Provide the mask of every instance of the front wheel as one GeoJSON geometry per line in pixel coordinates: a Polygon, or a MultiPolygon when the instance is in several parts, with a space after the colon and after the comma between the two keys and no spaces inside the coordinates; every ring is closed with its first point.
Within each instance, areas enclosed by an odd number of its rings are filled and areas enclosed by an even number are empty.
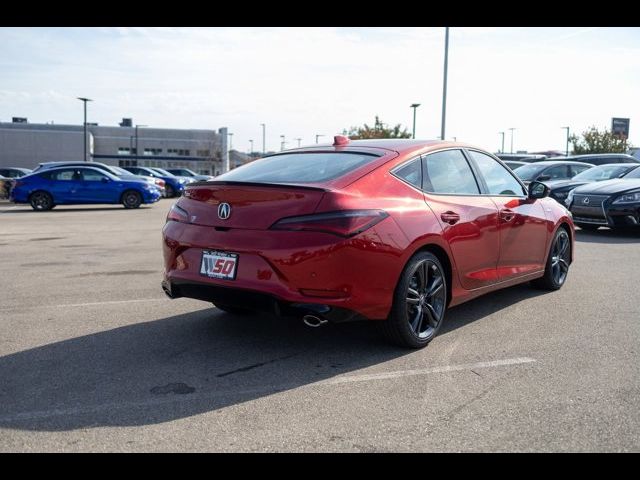
{"type": "Polygon", "coordinates": [[[142,198],[139,192],[134,191],[130,190],[123,193],[122,198],[122,202],[123,206],[127,209],[134,209],[139,207],[142,202],[142,198]]]}
{"type": "Polygon", "coordinates": [[[410,259],[402,273],[394,294],[394,300],[390,316],[382,324],[382,330],[389,341],[402,347],[413,348],[423,348],[435,337],[443,322],[447,305],[447,285],[444,270],[438,258],[430,252],[419,252],[410,259]]]}
{"type": "Polygon", "coordinates": [[[571,243],[569,235],[565,228],[560,227],[557,231],[551,244],[551,248],[548,255],[544,276],[531,282],[535,287],[546,290],[559,290],[565,282],[568,274],[571,256],[571,243]]]}

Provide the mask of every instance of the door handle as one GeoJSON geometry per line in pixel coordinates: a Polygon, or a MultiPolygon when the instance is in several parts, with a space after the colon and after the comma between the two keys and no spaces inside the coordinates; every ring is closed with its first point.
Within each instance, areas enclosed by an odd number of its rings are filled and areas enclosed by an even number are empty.
{"type": "Polygon", "coordinates": [[[501,210],[500,211],[500,219],[504,222],[509,222],[515,218],[516,214],[512,210],[508,209],[503,209],[501,210]]]}
{"type": "Polygon", "coordinates": [[[451,211],[448,211],[441,214],[441,218],[443,222],[453,225],[458,222],[460,218],[459,214],[456,213],[451,211]]]}

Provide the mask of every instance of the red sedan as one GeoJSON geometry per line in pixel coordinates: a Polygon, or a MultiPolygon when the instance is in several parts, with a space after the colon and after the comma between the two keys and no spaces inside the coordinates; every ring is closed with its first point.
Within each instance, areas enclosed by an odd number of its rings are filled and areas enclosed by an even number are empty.
{"type": "Polygon", "coordinates": [[[549,190],[543,183],[533,182],[527,188],[499,159],[483,150],[463,143],[391,139],[353,141],[338,135],[333,144],[293,149],[252,162],[209,181],[190,184],[169,213],[162,233],[165,270],[163,289],[171,298],[188,297],[212,302],[220,309],[231,312],[266,311],[281,315],[300,315],[308,325],[364,319],[383,321],[384,332],[395,344],[416,348],[424,347],[437,334],[448,308],[494,290],[529,281],[538,287],[554,290],[564,285],[573,256],[574,226],[569,213],[561,204],[547,197],[549,190]]]}

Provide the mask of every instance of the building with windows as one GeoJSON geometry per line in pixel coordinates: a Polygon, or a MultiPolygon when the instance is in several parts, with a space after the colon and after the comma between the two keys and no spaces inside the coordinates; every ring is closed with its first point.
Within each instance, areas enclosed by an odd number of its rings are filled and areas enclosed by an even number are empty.
{"type": "MultiPolygon", "coordinates": [[[[188,168],[201,174],[220,175],[229,156],[227,142],[228,136],[226,126],[217,130],[177,129],[134,126],[131,118],[126,118],[117,126],[102,126],[95,124],[87,124],[87,134],[86,157],[88,161],[95,161],[118,166],[141,166],[167,168],[188,168]]],[[[12,122],[0,122],[0,167],[14,167],[35,168],[39,163],[53,161],[83,161],[85,157],[84,125],[33,124],[22,117],[14,117],[12,122]]],[[[238,162],[233,162],[230,167],[236,166],[238,162]]]]}

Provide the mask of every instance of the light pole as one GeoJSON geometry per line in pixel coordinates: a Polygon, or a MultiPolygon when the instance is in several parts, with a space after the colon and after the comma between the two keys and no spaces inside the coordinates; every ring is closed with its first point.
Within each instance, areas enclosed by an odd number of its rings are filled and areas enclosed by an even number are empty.
{"type": "Polygon", "coordinates": [[[284,149],[285,141],[285,135],[280,135],[281,141],[281,151],[285,150],[284,149]]]}
{"type": "Polygon", "coordinates": [[[504,131],[502,132],[497,132],[502,136],[501,145],[502,145],[501,148],[500,153],[504,153],[504,143],[505,133],[504,131]]]}
{"type": "Polygon", "coordinates": [[[250,156],[254,155],[253,154],[253,140],[251,139],[249,140],[250,144],[250,156]]]}
{"type": "Polygon", "coordinates": [[[298,147],[300,147],[301,142],[302,138],[296,138],[295,141],[296,139],[298,143],[298,147]]]}
{"type": "Polygon", "coordinates": [[[319,137],[322,137],[326,135],[320,134],[316,134],[315,137],[315,143],[318,144],[318,141],[319,137]]]}
{"type": "Polygon", "coordinates": [[[514,127],[509,128],[509,129],[511,132],[511,142],[510,153],[513,154],[513,139],[514,133],[513,133],[516,128],[514,127]]]}
{"type": "Polygon", "coordinates": [[[565,156],[568,157],[569,147],[569,141],[570,131],[570,127],[566,126],[568,127],[561,127],[562,129],[566,129],[567,133],[566,134],[566,152],[565,156]]]}
{"type": "Polygon", "coordinates": [[[263,157],[266,153],[265,140],[266,125],[263,123],[261,124],[262,128],[262,149],[263,157]]]}
{"type": "Polygon", "coordinates": [[[443,92],[442,109],[441,134],[441,140],[444,140],[445,136],[446,110],[447,83],[448,65],[448,56],[449,34],[449,27],[446,27],[445,38],[445,44],[444,67],[443,92]]]}
{"type": "Polygon", "coordinates": [[[84,106],[84,128],[83,157],[85,162],[87,162],[87,102],[92,101],[91,99],[82,97],[76,97],[83,102],[84,106]]]}
{"type": "Polygon", "coordinates": [[[228,133],[229,139],[229,150],[232,150],[232,143],[233,133],[228,133]]]}
{"type": "Polygon", "coordinates": [[[412,138],[415,139],[415,135],[416,119],[416,109],[421,105],[419,104],[415,103],[411,105],[410,108],[413,108],[413,129],[412,138]]]}
{"type": "Polygon", "coordinates": [[[139,150],[139,146],[138,128],[141,127],[146,127],[149,125],[136,125],[135,128],[135,151],[137,156],[140,155],[139,150]]]}

